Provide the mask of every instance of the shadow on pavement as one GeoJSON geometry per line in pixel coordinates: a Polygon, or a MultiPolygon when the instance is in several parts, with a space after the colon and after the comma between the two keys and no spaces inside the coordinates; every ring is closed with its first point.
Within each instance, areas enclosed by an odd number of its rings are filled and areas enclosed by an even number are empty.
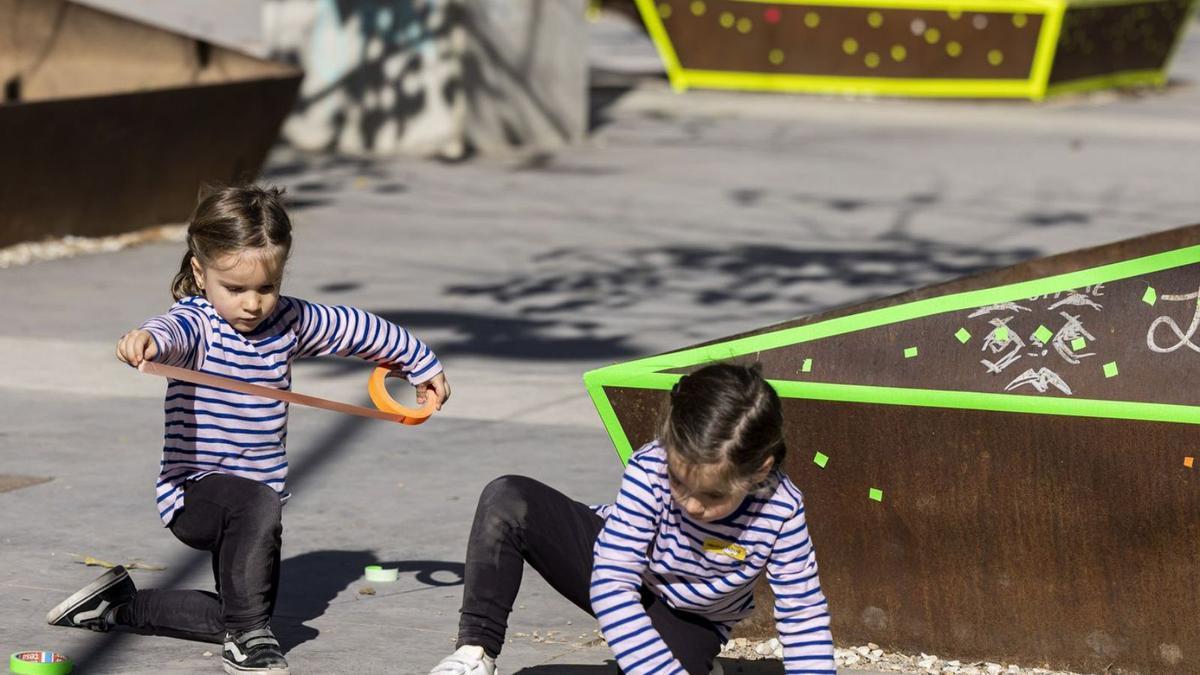
{"type": "Polygon", "coordinates": [[[440,587],[462,585],[464,564],[456,562],[417,560],[378,562],[373,552],[365,550],[324,550],[301,554],[281,561],[280,593],[272,623],[273,629],[285,653],[319,636],[319,630],[303,624],[321,617],[340,593],[364,576],[364,568],[369,565],[377,565],[398,570],[401,582],[411,573],[418,582],[427,586],[440,587]]]}

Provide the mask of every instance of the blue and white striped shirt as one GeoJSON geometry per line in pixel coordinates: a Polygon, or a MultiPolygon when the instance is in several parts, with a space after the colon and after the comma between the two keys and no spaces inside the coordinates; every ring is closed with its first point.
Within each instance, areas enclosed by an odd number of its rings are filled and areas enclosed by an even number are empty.
{"type": "MultiPolygon", "coordinates": [[[[190,296],[175,303],[166,314],[148,319],[141,327],[152,335],[159,352],[154,361],[284,390],[291,387],[291,364],[294,359],[328,355],[351,356],[398,367],[414,385],[425,382],[443,370],[430,348],[404,329],[370,313],[351,307],[321,305],[283,295],[274,311],[251,334],[242,335],[225,321],[204,296],[190,296]]],[[[167,526],[184,504],[184,483],[216,472],[259,480],[283,494],[288,465],[286,451],[288,403],[168,379],[165,403],[164,449],[156,491],[159,515],[167,526]]]]}
{"type": "Polygon", "coordinates": [[[749,496],[731,515],[713,522],[692,521],[673,501],[670,491],[665,451],[657,441],[642,447],[629,460],[615,504],[601,510],[606,522],[595,544],[590,596],[592,609],[621,669],[626,673],[687,673],[653,627],[639,597],[643,584],[671,607],[703,616],[716,624],[726,640],[734,625],[754,610],[753,586],[764,570],[775,595],[774,617],[784,650],[785,673],[836,675],[828,605],[820,587],[816,560],[805,519],[801,493],[785,474],[776,471],[777,486],[769,497],[749,496]]]}

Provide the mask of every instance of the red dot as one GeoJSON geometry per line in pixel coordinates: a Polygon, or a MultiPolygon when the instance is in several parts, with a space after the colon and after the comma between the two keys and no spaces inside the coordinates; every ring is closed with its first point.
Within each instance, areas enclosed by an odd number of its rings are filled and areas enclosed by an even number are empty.
{"type": "Polygon", "coordinates": [[[781,18],[781,12],[779,8],[775,7],[770,7],[764,10],[764,19],[769,23],[778,23],[781,18]]]}

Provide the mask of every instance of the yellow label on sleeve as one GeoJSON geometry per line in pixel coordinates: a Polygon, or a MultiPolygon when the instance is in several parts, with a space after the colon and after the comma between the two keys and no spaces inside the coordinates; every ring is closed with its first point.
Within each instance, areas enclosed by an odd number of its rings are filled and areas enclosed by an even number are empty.
{"type": "Polygon", "coordinates": [[[722,555],[744,562],[746,555],[746,549],[737,544],[713,538],[709,538],[704,541],[704,548],[706,552],[722,555]]]}

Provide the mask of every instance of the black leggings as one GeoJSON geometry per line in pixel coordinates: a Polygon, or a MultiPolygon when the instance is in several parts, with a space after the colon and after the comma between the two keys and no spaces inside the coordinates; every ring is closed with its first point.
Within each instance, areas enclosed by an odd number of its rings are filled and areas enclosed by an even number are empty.
{"type": "Polygon", "coordinates": [[[139,590],[129,608],[128,617],[117,617],[138,631],[210,642],[222,642],[226,632],[237,633],[267,626],[274,608],[279,580],[282,525],[280,497],[272,488],[255,480],[223,474],[213,474],[185,485],[185,505],[169,526],[173,534],[190,547],[212,553],[212,568],[216,583],[216,593],[194,590],[139,590]]]}
{"type": "MultiPolygon", "coordinates": [[[[464,599],[461,611],[458,645],[478,645],[493,657],[500,653],[510,613],[521,583],[524,562],[528,562],[559,593],[591,615],[590,590],[594,543],[604,523],[590,508],[537,481],[523,476],[505,476],[490,483],[481,494],[468,545],[464,577],[464,599]]],[[[715,625],[700,615],[672,609],[643,586],[642,599],[654,627],[686,670],[693,675],[708,675],[724,640],[715,625]]]]}

